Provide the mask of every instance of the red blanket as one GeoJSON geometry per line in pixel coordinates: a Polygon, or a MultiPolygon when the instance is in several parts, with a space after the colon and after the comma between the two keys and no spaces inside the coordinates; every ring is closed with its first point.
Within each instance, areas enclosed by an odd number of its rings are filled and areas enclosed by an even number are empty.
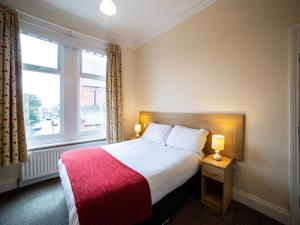
{"type": "Polygon", "coordinates": [[[123,164],[111,155],[99,147],[95,148],[90,148],[68,151],[62,154],[61,159],[64,164],[67,171],[72,188],[80,224],[81,225],[132,225],[147,219],[151,214],[152,207],[150,189],[148,183],[144,177],[132,169],[123,164]]]}

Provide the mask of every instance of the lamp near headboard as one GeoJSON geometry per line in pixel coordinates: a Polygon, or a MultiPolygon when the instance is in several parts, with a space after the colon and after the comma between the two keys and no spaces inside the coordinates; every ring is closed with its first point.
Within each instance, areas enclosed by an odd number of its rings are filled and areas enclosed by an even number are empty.
{"type": "Polygon", "coordinates": [[[206,144],[204,150],[207,153],[212,153],[215,151],[211,148],[212,144],[212,135],[216,134],[223,135],[226,139],[224,150],[222,151],[222,155],[228,156],[233,158],[237,160],[243,160],[244,136],[244,114],[219,114],[215,113],[211,114],[207,113],[171,113],[151,112],[141,111],[139,114],[139,123],[141,124],[142,132],[143,133],[146,127],[144,126],[152,122],[174,125],[179,125],[198,129],[203,128],[207,129],[210,133],[206,144]]]}

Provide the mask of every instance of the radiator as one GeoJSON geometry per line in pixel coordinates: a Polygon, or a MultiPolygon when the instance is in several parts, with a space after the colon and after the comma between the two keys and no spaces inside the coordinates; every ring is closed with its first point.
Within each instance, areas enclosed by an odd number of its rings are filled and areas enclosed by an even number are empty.
{"type": "Polygon", "coordinates": [[[21,165],[21,179],[18,186],[23,186],[43,180],[58,176],[58,160],[60,156],[63,152],[68,150],[91,146],[97,146],[102,145],[107,143],[102,141],[96,141],[98,142],[93,142],[78,144],[59,147],[42,150],[30,151],[28,156],[28,160],[21,165]]]}
{"type": "Polygon", "coordinates": [[[60,156],[67,149],[64,147],[58,147],[60,148],[49,149],[45,150],[33,151],[29,153],[28,160],[24,163],[22,164],[21,169],[21,181],[25,181],[38,178],[45,176],[52,175],[58,172],[58,160],[60,156]]]}

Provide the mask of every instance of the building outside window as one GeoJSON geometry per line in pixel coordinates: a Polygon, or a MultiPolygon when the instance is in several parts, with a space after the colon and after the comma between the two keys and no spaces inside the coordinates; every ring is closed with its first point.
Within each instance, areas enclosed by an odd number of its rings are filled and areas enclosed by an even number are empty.
{"type": "Polygon", "coordinates": [[[83,132],[90,131],[98,131],[102,137],[105,137],[106,127],[106,91],[105,87],[106,73],[106,56],[98,54],[92,52],[82,51],[81,54],[81,64],[80,83],[79,87],[80,91],[80,131],[83,132]]]}

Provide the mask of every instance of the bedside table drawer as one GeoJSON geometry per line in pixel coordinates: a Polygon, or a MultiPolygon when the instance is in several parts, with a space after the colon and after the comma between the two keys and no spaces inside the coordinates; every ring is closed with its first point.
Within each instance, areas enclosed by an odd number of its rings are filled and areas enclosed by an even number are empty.
{"type": "Polygon", "coordinates": [[[202,175],[204,175],[205,176],[221,182],[224,182],[224,170],[220,168],[216,167],[206,164],[203,163],[202,166],[202,175]]]}

